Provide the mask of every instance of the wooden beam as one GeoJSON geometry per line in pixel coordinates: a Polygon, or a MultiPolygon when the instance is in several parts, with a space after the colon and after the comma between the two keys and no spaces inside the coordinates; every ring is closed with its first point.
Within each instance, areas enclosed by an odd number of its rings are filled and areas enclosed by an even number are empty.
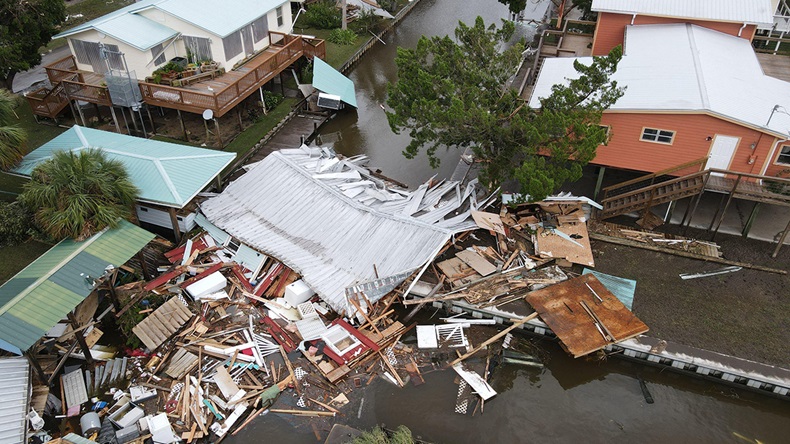
{"type": "Polygon", "coordinates": [[[469,352],[461,356],[449,364],[447,368],[451,367],[457,363],[462,361],[473,355],[479,351],[484,347],[496,341],[514,329],[519,327],[530,320],[535,319],[538,315],[537,311],[528,316],[523,318],[516,322],[506,329],[497,334],[485,341],[481,344],[469,352]]]}
{"type": "MultiPolygon", "coordinates": [[[[90,350],[85,340],[84,335],[80,334],[76,334],[75,337],[81,348],[85,357],[87,363],[92,365],[93,359],[90,350]]],[[[75,330],[81,327],[80,326],[75,317],[72,311],[67,314],[68,319],[75,330]]]]}
{"type": "Polygon", "coordinates": [[[172,227],[176,241],[176,243],[180,243],[181,238],[181,234],[179,226],[176,212],[175,208],[170,207],[168,210],[170,216],[172,227]]]}
{"type": "Polygon", "coordinates": [[[675,255],[699,260],[737,266],[773,273],[787,275],[787,271],[763,266],[735,261],[692,253],[684,251],[658,247],[637,242],[591,232],[588,236],[592,239],[615,244],[675,255]]]}

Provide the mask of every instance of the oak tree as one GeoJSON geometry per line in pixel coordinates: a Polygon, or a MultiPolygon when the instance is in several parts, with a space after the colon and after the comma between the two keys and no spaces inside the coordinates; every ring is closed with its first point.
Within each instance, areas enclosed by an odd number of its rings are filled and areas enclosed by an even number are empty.
{"type": "Polygon", "coordinates": [[[479,16],[472,27],[460,22],[455,32],[455,40],[449,37],[420,38],[415,49],[398,48],[397,56],[398,82],[388,85],[388,103],[392,111],[386,113],[391,129],[396,133],[407,130],[412,139],[403,154],[411,159],[424,148],[433,167],[439,166],[435,151],[441,147],[472,148],[477,161],[481,163],[480,177],[491,189],[506,184],[514,191],[537,201],[556,191],[563,183],[578,180],[581,176],[583,167],[595,157],[596,148],[607,140],[607,130],[599,126],[602,112],[623,95],[623,89],[610,79],[622,55],[620,47],[615,48],[608,56],[594,57],[587,63],[574,62],[578,75],[575,79],[558,79],[549,97],[540,100],[540,109],[531,109],[508,83],[521,63],[524,42],[509,44],[514,30],[513,23],[504,21],[502,27],[486,26],[479,16]]]}

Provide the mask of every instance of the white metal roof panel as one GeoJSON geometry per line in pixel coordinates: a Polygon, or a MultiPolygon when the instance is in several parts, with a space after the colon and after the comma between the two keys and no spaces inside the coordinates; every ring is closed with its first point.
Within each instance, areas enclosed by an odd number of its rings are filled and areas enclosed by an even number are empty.
{"type": "Polygon", "coordinates": [[[136,14],[123,14],[109,20],[96,24],[94,27],[97,31],[102,32],[141,50],[147,50],[160,43],[177,36],[178,32],[166,26],[136,14]]]}
{"type": "Polygon", "coordinates": [[[26,442],[27,418],[30,391],[29,364],[25,357],[10,357],[8,358],[0,358],[0,444],[16,444],[26,442]]]}
{"type": "Polygon", "coordinates": [[[771,0],[593,0],[591,7],[592,11],[628,14],[642,14],[647,15],[716,21],[769,25],[773,23],[774,10],[771,0]]]}
{"type": "MultiPolygon", "coordinates": [[[[362,195],[350,199],[341,189],[356,179],[321,179],[328,172],[341,172],[357,168],[351,161],[332,162],[332,158],[311,156],[306,149],[276,151],[253,166],[248,172],[232,183],[218,196],[205,201],[200,209],[210,223],[252,247],[276,258],[301,275],[303,280],[336,311],[350,313],[354,311],[345,298],[346,287],[374,280],[377,276],[384,278],[415,270],[432,258],[454,232],[474,228],[474,223],[468,218],[445,227],[400,214],[409,198],[378,187],[380,195],[368,204],[362,195]],[[324,165],[333,165],[329,171],[321,172],[324,165]]],[[[447,205],[459,207],[453,187],[445,193],[452,198],[439,201],[439,210],[447,205]]],[[[370,179],[370,188],[375,188],[375,182],[370,179]]]]}
{"type": "Polygon", "coordinates": [[[219,36],[224,37],[264,15],[278,6],[285,4],[287,8],[288,1],[279,0],[233,0],[232,5],[222,1],[214,0],[163,0],[153,4],[152,6],[219,36]]]}
{"type": "MultiPolygon", "coordinates": [[[[685,24],[629,26],[626,32],[626,51],[613,78],[619,85],[627,87],[624,96],[609,109],[617,111],[667,111],[707,113],[736,121],[746,125],[785,135],[790,134],[790,117],[781,110],[790,110],[790,83],[764,75],[750,43],[746,40],[697,26],[685,24]],[[772,112],[778,104],[781,108],[778,112],[772,112]]],[[[563,79],[573,78],[578,75],[573,67],[574,59],[586,64],[591,63],[592,58],[555,58],[545,60],[530,101],[531,107],[541,107],[538,98],[550,96],[552,85],[563,79]]]]}

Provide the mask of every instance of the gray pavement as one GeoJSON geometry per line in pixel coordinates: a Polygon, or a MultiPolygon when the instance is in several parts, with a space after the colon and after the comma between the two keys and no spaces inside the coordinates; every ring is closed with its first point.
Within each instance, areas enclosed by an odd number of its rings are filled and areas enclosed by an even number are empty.
{"type": "Polygon", "coordinates": [[[69,51],[68,45],[64,45],[42,56],[42,63],[39,65],[27,71],[18,73],[15,75],[12,88],[14,93],[22,93],[30,89],[35,85],[47,81],[46,71],[43,67],[68,55],[69,51]]]}

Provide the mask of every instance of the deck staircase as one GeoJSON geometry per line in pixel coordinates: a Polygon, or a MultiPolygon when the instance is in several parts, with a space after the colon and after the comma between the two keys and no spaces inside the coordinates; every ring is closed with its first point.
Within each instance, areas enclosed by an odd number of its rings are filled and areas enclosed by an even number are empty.
{"type": "Polygon", "coordinates": [[[63,82],[58,82],[51,88],[40,88],[30,93],[25,96],[32,110],[34,115],[52,118],[56,118],[61,111],[69,104],[69,99],[64,87],[63,82]]]}
{"type": "Polygon", "coordinates": [[[699,171],[708,158],[702,158],[687,163],[621,183],[603,189],[602,209],[598,214],[599,219],[605,219],[628,213],[642,211],[653,206],[700,194],[705,190],[707,171],[699,171]],[[678,177],[670,175],[675,172],[697,168],[696,172],[678,177]]]}
{"type": "Polygon", "coordinates": [[[757,175],[732,171],[713,169],[702,170],[708,158],[703,158],[621,183],[602,189],[602,210],[596,215],[601,220],[625,214],[645,211],[654,206],[701,194],[705,191],[711,191],[729,195],[731,199],[735,198],[775,205],[790,206],[790,179],[757,175]],[[672,174],[685,171],[694,171],[688,174],[677,176],[672,174]]]}

